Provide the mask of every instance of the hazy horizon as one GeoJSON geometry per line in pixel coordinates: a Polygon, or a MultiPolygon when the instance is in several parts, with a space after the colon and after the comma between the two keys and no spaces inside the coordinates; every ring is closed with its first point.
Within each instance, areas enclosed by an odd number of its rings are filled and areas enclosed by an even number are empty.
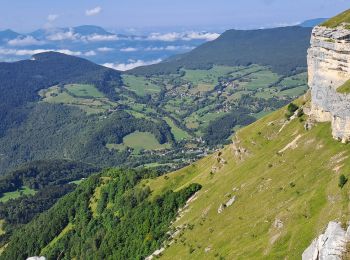
{"type": "Polygon", "coordinates": [[[221,31],[232,28],[245,29],[291,25],[310,19],[331,17],[348,8],[348,3],[343,0],[313,0],[307,1],[297,0],[292,2],[285,0],[278,1],[274,0],[259,0],[237,1],[222,0],[214,2],[206,0],[202,1],[196,0],[189,1],[179,0],[175,2],[156,0],[143,1],[139,0],[132,0],[125,2],[106,0],[95,0],[87,2],[79,0],[73,2],[65,0],[55,2],[40,0],[33,2],[3,0],[0,12],[0,30],[12,29],[22,33],[27,33],[39,28],[60,27],[70,27],[88,24],[101,26],[109,30],[123,32],[165,31],[174,30],[178,31],[194,29],[198,30],[221,31]]]}

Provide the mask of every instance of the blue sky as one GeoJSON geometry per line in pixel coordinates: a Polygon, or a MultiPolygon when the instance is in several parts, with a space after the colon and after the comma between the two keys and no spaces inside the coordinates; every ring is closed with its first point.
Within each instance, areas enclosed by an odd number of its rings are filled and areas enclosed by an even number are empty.
{"type": "Polygon", "coordinates": [[[170,28],[185,29],[192,28],[212,30],[221,30],[229,28],[255,28],[290,24],[317,17],[330,17],[350,7],[349,0],[170,0],[60,0],[56,1],[48,0],[1,0],[0,17],[0,29],[11,28],[23,32],[47,26],[73,26],[85,24],[95,24],[111,29],[148,28],[170,28]]]}

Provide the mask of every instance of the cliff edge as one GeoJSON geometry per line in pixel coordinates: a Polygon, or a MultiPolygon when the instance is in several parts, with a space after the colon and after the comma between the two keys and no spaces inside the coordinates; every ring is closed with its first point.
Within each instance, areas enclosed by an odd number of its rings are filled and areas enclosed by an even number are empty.
{"type": "Polygon", "coordinates": [[[332,133],[333,137],[343,142],[350,142],[350,91],[344,90],[345,85],[349,84],[350,76],[350,9],[338,16],[313,29],[311,39],[311,46],[308,51],[308,66],[309,86],[311,90],[311,114],[318,122],[332,122],[332,133]]]}

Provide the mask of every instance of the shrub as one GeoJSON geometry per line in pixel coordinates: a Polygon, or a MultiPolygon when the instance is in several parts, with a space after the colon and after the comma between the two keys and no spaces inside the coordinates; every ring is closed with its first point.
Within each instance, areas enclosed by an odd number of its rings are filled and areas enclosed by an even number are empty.
{"type": "Polygon", "coordinates": [[[293,103],[290,103],[287,108],[288,112],[294,113],[299,107],[293,103]]]}
{"type": "Polygon", "coordinates": [[[300,108],[299,107],[293,103],[290,103],[287,107],[287,114],[286,112],[285,117],[289,120],[290,118],[294,113],[296,111],[300,108]]]}
{"type": "Polygon", "coordinates": [[[339,176],[339,182],[338,186],[341,188],[343,188],[343,186],[347,183],[348,179],[349,178],[346,178],[343,174],[339,176]]]}
{"type": "Polygon", "coordinates": [[[301,108],[298,110],[297,117],[300,117],[298,118],[302,117],[304,114],[304,112],[302,108],[301,108]]]}

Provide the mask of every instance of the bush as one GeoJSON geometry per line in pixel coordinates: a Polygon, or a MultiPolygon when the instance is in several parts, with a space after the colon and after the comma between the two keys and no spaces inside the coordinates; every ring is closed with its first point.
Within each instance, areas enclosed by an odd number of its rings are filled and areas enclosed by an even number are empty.
{"type": "Polygon", "coordinates": [[[338,185],[340,188],[344,188],[342,187],[347,183],[348,179],[349,178],[347,178],[342,174],[339,178],[339,183],[338,185]]]}
{"type": "Polygon", "coordinates": [[[296,111],[300,108],[299,107],[293,103],[290,103],[287,107],[287,114],[286,112],[285,117],[289,120],[290,118],[294,113],[296,111]]]}

